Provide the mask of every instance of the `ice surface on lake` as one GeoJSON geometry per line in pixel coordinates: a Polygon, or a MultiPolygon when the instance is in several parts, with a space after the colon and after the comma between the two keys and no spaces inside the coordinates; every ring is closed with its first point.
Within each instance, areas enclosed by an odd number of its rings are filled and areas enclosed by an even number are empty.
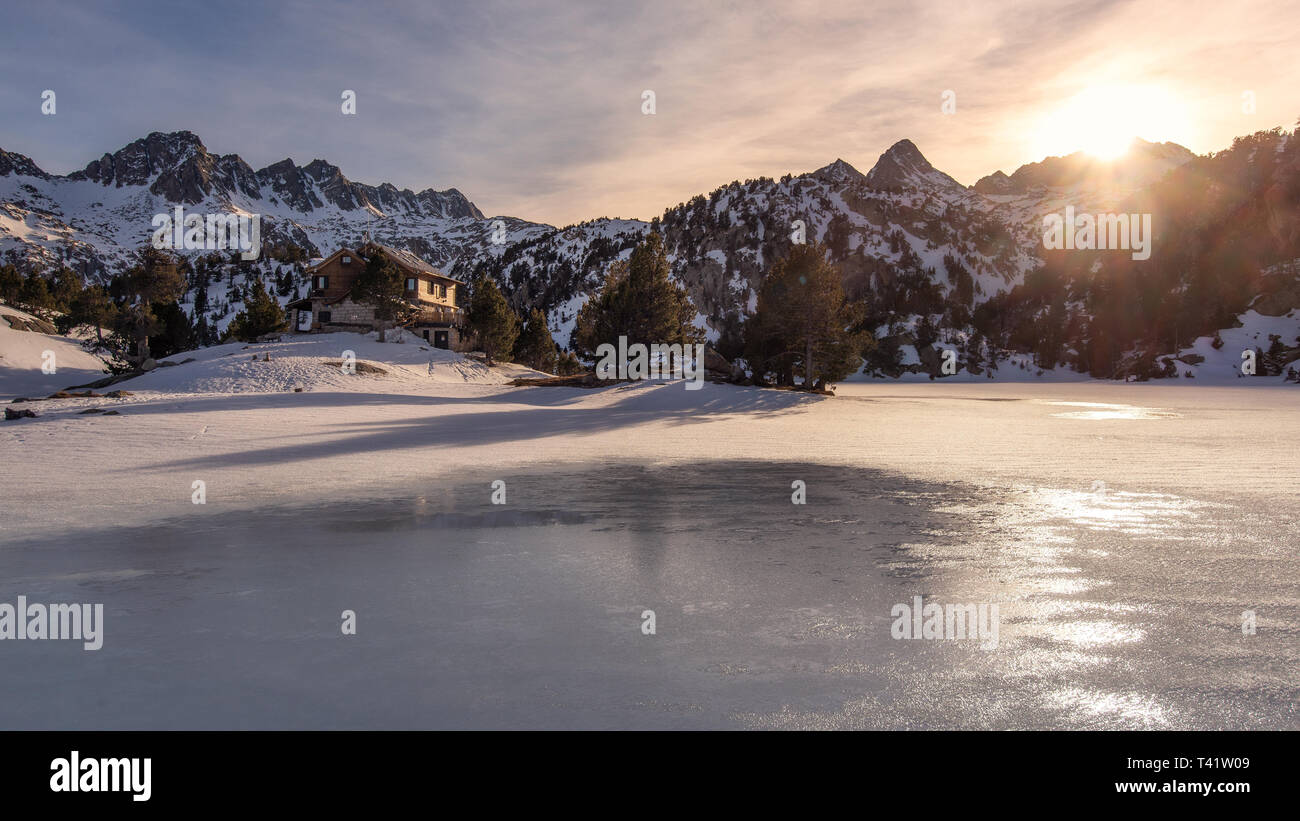
{"type": "MultiPolygon", "coordinates": [[[[276,430],[276,410],[256,412],[256,434],[222,433],[223,413],[195,414],[231,440],[177,468],[187,455],[141,445],[173,435],[168,416],[123,413],[125,446],[112,467],[69,468],[77,439],[41,443],[87,520],[13,531],[0,548],[0,601],[104,602],[104,649],[86,653],[78,642],[0,641],[0,726],[7,728],[376,728],[480,727],[795,728],[1300,728],[1300,523],[1295,460],[1297,392],[1089,386],[851,386],[834,399],[728,413],[716,385],[692,398],[677,386],[631,391],[656,407],[599,405],[615,394],[529,393],[525,409],[476,403],[464,453],[419,438],[421,427],[441,433],[416,401],[355,409],[373,455],[343,437],[318,443],[315,428],[276,430]],[[891,607],[926,602],[999,604],[1000,634],[996,650],[969,640],[894,640],[891,607]],[[182,505],[133,506],[134,490],[181,471],[182,505]],[[282,478],[288,469],[298,478],[279,496],[222,504],[224,486],[265,487],[261,471],[282,478]],[[211,501],[201,512],[188,504],[188,479],[208,459],[211,501]],[[401,413],[411,422],[381,421],[420,448],[376,437],[368,414],[401,413]],[[372,476],[373,462],[423,470],[423,478],[372,476]],[[676,401],[710,403],[699,418],[671,412],[676,401]],[[491,505],[491,481],[507,481],[507,505],[491,505]],[[343,610],[357,612],[357,636],[340,634],[343,610]],[[790,503],[795,480],[806,483],[807,505],[790,503]],[[644,610],[656,612],[656,634],[641,633],[644,610]],[[1246,610],[1257,614],[1257,633],[1242,635],[1246,610]],[[107,496],[92,522],[85,500],[107,496]],[[140,473],[138,487],[120,473],[124,463],[140,473]],[[328,441],[351,461],[335,462],[328,441]]],[[[0,511],[30,526],[40,497],[18,487],[0,511]]]]}

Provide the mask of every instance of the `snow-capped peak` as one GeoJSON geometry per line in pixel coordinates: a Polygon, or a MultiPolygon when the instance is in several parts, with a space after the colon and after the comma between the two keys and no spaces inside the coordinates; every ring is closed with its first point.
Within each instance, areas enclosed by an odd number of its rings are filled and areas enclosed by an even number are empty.
{"type": "Polygon", "coordinates": [[[956,180],[934,168],[913,143],[907,139],[901,139],[881,155],[877,162],[865,177],[871,187],[881,190],[924,189],[947,189],[960,192],[965,189],[956,180]]]}
{"type": "Polygon", "coordinates": [[[843,159],[836,159],[835,161],[813,172],[810,176],[831,184],[842,184],[848,182],[858,182],[865,181],[867,177],[843,159]]]}

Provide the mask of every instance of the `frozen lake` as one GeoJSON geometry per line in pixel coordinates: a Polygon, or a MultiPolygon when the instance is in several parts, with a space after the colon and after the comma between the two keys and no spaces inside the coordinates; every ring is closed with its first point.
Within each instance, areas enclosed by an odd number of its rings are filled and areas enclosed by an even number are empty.
{"type": "Polygon", "coordinates": [[[348,410],[363,439],[333,420],[280,430],[275,408],[176,408],[151,415],[149,402],[123,408],[121,433],[111,469],[74,459],[103,443],[56,415],[32,422],[61,427],[3,428],[10,454],[38,441],[50,474],[0,501],[13,528],[0,549],[0,601],[103,602],[104,648],[87,653],[78,642],[0,641],[0,726],[7,728],[1183,728],[1300,729],[1300,501],[1294,455],[1300,390],[1088,385],[850,385],[822,403],[745,390],[696,397],[658,385],[613,405],[599,395],[549,391],[481,395],[461,423],[477,426],[460,442],[434,441],[457,399],[417,396],[348,410]],[[893,608],[919,597],[938,603],[998,604],[1000,623],[996,649],[972,640],[893,639],[893,608]],[[102,513],[102,523],[41,516],[32,508],[59,480],[69,484],[67,508],[102,513]],[[174,475],[184,480],[175,503],[135,504],[134,489],[160,487],[174,475]],[[196,454],[167,446],[200,421],[218,443],[196,454]],[[211,476],[208,505],[188,505],[190,475],[211,476]],[[341,611],[356,611],[357,635],[341,634],[341,611]],[[506,481],[506,505],[490,504],[493,480],[506,481]],[[375,427],[399,430],[409,445],[374,436],[375,427]],[[806,485],[807,504],[791,503],[793,481],[806,485]],[[1243,635],[1243,611],[1256,613],[1256,633],[1243,635]],[[642,633],[643,611],[655,611],[655,634],[642,633]]]}

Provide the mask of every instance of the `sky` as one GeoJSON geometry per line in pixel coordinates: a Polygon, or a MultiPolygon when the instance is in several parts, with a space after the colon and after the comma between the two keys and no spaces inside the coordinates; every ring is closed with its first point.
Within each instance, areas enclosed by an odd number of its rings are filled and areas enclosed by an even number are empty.
{"type": "Polygon", "coordinates": [[[1226,148],[1235,136],[1297,123],[1300,4],[1293,0],[1137,0],[926,2],[819,2],[736,0],[629,2],[224,2],[5,2],[0,12],[0,148],[25,154],[50,173],[68,173],[153,131],[193,130],[214,154],[236,153],[256,169],[288,157],[301,164],[326,158],[354,181],[416,189],[457,187],[489,216],[506,215],[559,225],[605,216],[649,219],[678,203],[737,179],[804,173],[842,158],[864,171],[896,140],[910,138],[934,165],[964,183],[1053,154],[1113,145],[1119,136],[1178,142],[1200,154],[1226,148]],[[40,113],[44,90],[56,91],[54,115],[40,113]],[[343,90],[356,93],[356,114],[342,113],[343,90]],[[645,91],[653,91],[654,113],[646,113],[645,91]]]}

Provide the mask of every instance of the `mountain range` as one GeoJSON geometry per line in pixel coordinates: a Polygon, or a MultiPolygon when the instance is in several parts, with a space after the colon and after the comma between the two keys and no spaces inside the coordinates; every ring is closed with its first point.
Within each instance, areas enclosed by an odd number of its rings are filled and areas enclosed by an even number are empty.
{"type": "MultiPolygon", "coordinates": [[[[934,167],[910,140],[898,140],[864,174],[841,158],[807,174],[734,181],[669,208],[652,222],[601,218],[561,228],[510,216],[486,216],[458,189],[415,191],[350,181],[338,167],[318,158],[301,167],[289,158],[255,171],[236,154],[214,155],[191,132],[152,133],[65,176],[46,174],[31,158],[0,149],[0,257],[24,268],[68,266],[88,279],[102,280],[119,270],[150,235],[152,217],[180,205],[191,211],[262,214],[262,246],[295,245],[316,257],[369,237],[405,249],[463,279],[481,272],[495,277],[521,313],[538,306],[548,313],[558,342],[566,345],[577,310],[614,260],[626,254],[652,227],[663,233],[674,275],[688,288],[699,312],[697,323],[720,348],[735,340],[744,317],[753,310],[764,272],[798,235],[825,244],[851,295],[867,300],[872,332],[917,347],[932,337],[956,338],[988,350],[1011,343],[1012,332],[987,317],[993,308],[1002,320],[1022,310],[1026,276],[1053,270],[1077,285],[1082,273],[1055,262],[1042,243],[1042,217],[1071,205],[1080,213],[1103,213],[1127,207],[1178,178],[1201,179],[1226,163],[1222,157],[1198,157],[1179,144],[1135,141],[1124,157],[1104,163],[1080,152],[994,173],[967,187],[934,167]]],[[[1292,237],[1271,246],[1258,266],[1300,256],[1292,237]]],[[[1259,157],[1232,172],[1250,178],[1295,173],[1291,167],[1258,168],[1259,157]]],[[[1295,204],[1284,200],[1271,218],[1279,229],[1294,224],[1295,204]]],[[[1274,132],[1273,160],[1296,154],[1287,134],[1274,132]]],[[[1080,291],[1057,314],[1083,311],[1080,291]]],[[[1039,306],[1031,317],[1051,314],[1052,305],[1039,306]]],[[[1243,294],[1237,302],[1243,310],[1254,294],[1243,294]]],[[[1090,266],[1109,264],[1098,256],[1090,266]]]]}

